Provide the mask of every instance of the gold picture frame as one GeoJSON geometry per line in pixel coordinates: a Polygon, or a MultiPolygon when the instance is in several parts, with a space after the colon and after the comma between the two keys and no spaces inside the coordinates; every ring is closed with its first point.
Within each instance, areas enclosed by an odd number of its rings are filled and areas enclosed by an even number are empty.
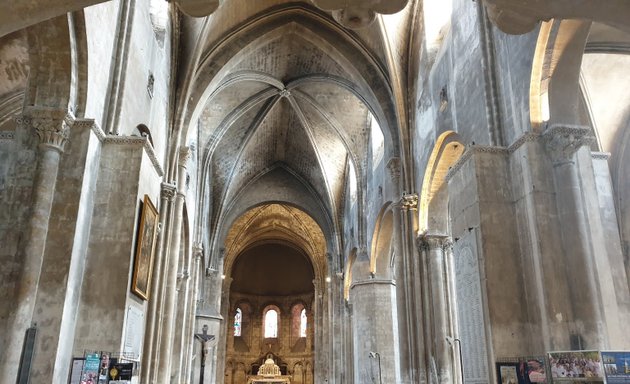
{"type": "Polygon", "coordinates": [[[153,264],[153,257],[156,244],[157,232],[159,217],[157,210],[151,201],[148,195],[144,195],[144,197],[135,256],[131,291],[143,299],[148,300],[153,264]]]}

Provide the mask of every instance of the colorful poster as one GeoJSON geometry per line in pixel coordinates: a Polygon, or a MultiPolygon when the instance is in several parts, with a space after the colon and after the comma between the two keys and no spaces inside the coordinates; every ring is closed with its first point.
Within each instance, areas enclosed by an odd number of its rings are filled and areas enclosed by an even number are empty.
{"type": "Polygon", "coordinates": [[[623,384],[630,383],[630,352],[619,352],[603,351],[601,352],[607,384],[623,384]]]}
{"type": "Polygon", "coordinates": [[[544,357],[522,357],[520,358],[506,359],[501,362],[496,362],[497,372],[498,384],[522,384],[547,383],[546,367],[544,357]]]}
{"type": "Polygon", "coordinates": [[[599,351],[569,351],[565,352],[549,352],[549,360],[552,379],[554,383],[570,384],[573,383],[600,383],[604,382],[604,375],[601,362],[601,357],[599,351]]]}
{"type": "Polygon", "coordinates": [[[80,384],[97,384],[99,375],[100,365],[100,358],[99,354],[88,354],[85,359],[85,363],[83,367],[80,384]]]}

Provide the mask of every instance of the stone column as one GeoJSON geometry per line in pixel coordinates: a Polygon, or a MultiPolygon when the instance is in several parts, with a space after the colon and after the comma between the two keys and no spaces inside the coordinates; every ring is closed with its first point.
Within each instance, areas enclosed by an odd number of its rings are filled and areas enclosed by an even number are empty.
{"type": "Polygon", "coordinates": [[[447,259],[446,250],[450,248],[452,243],[449,237],[440,235],[423,235],[418,240],[428,273],[428,284],[430,292],[429,296],[431,301],[430,306],[432,317],[431,321],[432,329],[432,346],[433,356],[436,367],[436,373],[439,384],[450,383],[453,381],[453,358],[446,337],[452,337],[450,330],[450,324],[448,303],[450,302],[448,297],[447,274],[447,259]]]}
{"type": "Polygon", "coordinates": [[[157,378],[159,382],[171,381],[171,374],[172,368],[175,368],[176,359],[173,359],[173,348],[175,336],[174,325],[175,325],[176,307],[178,297],[177,290],[177,275],[179,262],[179,258],[183,217],[183,208],[185,200],[185,196],[184,191],[186,187],[186,170],[187,162],[190,157],[190,152],[188,148],[182,148],[179,153],[177,191],[174,204],[172,218],[173,216],[172,226],[169,231],[170,233],[170,241],[166,257],[166,261],[164,273],[164,292],[165,296],[164,301],[162,323],[163,328],[160,337],[160,348],[157,378]]]}
{"type": "MultiPolygon", "coordinates": [[[[189,339],[186,327],[188,318],[186,316],[191,295],[190,288],[190,272],[192,261],[192,253],[187,249],[181,249],[183,245],[180,240],[179,248],[176,252],[178,256],[182,256],[179,264],[176,287],[178,299],[176,305],[176,318],[180,320],[180,325],[174,328],[174,345],[172,353],[173,362],[171,370],[172,382],[184,382],[182,374],[185,361],[186,340],[189,339]]],[[[178,188],[178,198],[182,198],[182,215],[180,227],[180,239],[187,234],[184,233],[183,206],[185,199],[185,194],[187,174],[187,163],[191,155],[191,150],[188,146],[180,149],[178,185],[181,189],[178,188]]]]}
{"type": "Polygon", "coordinates": [[[142,369],[141,376],[142,383],[154,383],[157,372],[157,366],[159,349],[160,345],[157,341],[160,335],[161,315],[163,304],[163,271],[165,267],[164,259],[164,254],[168,244],[168,237],[165,229],[169,221],[172,202],[175,195],[175,188],[172,184],[162,183],[161,188],[160,215],[158,247],[154,258],[155,262],[151,284],[151,294],[149,298],[149,305],[143,349],[142,369]]]}
{"type": "Polygon", "coordinates": [[[38,108],[34,107],[25,109],[23,116],[18,119],[18,123],[30,125],[39,137],[39,159],[32,192],[33,201],[31,219],[27,231],[22,254],[22,263],[19,280],[13,300],[15,308],[8,323],[9,325],[7,343],[2,352],[2,364],[0,368],[0,377],[7,382],[14,382],[16,378],[26,330],[35,324],[31,324],[39,282],[46,244],[50,214],[54,197],[61,153],[62,153],[69,136],[69,126],[73,118],[66,110],[38,108]]]}
{"type": "Polygon", "coordinates": [[[191,377],[193,356],[194,352],[194,336],[195,316],[197,308],[197,304],[199,299],[199,289],[200,275],[203,270],[202,266],[203,260],[203,247],[201,243],[196,243],[193,247],[193,254],[194,262],[192,266],[191,277],[192,275],[191,286],[191,294],[189,297],[189,304],[187,308],[186,319],[186,326],[187,330],[184,335],[185,347],[184,351],[185,355],[184,367],[182,374],[182,378],[185,382],[187,378],[191,377]]]}
{"type": "Polygon", "coordinates": [[[408,325],[408,333],[412,375],[411,382],[427,382],[427,378],[424,329],[422,322],[423,304],[422,295],[422,279],[419,259],[415,245],[415,238],[417,230],[418,198],[417,194],[404,194],[400,201],[400,232],[402,251],[402,281],[396,280],[405,286],[405,312],[408,325]]]}
{"type": "Polygon", "coordinates": [[[206,272],[205,278],[206,286],[204,291],[204,296],[201,300],[203,304],[201,309],[197,312],[197,329],[199,330],[206,323],[209,327],[211,334],[218,335],[215,339],[221,347],[206,363],[205,381],[212,383],[215,379],[217,384],[222,384],[224,380],[225,367],[226,361],[226,352],[229,338],[227,333],[227,329],[222,320],[232,321],[230,314],[230,291],[232,282],[232,278],[228,276],[222,279],[219,277],[218,270],[213,272],[206,272]],[[220,298],[209,305],[204,301],[209,295],[217,296],[220,298]],[[217,291],[222,293],[220,295],[216,295],[217,291]],[[208,369],[209,365],[212,369],[208,369]],[[221,307],[216,308],[217,305],[221,307]]]}
{"type": "Polygon", "coordinates": [[[564,250],[566,274],[570,290],[570,298],[573,318],[568,320],[571,330],[571,349],[597,349],[604,348],[606,344],[605,335],[601,331],[603,327],[597,281],[591,243],[591,236],[588,226],[588,222],[576,153],[582,148],[589,150],[588,145],[591,141],[589,128],[573,126],[554,125],[543,133],[543,140],[553,166],[553,174],[556,196],[556,202],[561,231],[561,239],[564,250]]]}

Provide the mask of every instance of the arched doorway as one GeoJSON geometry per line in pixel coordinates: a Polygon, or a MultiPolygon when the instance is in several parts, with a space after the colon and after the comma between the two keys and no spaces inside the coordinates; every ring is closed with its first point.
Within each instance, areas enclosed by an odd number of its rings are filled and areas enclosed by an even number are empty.
{"type": "Polygon", "coordinates": [[[219,357],[219,368],[222,361],[231,362],[222,369],[217,369],[217,380],[229,384],[245,384],[250,376],[256,376],[261,365],[271,357],[279,368],[281,375],[287,378],[301,377],[303,383],[312,383],[317,374],[316,369],[326,370],[326,358],[323,354],[325,320],[328,316],[325,301],[328,295],[326,245],[323,233],[315,221],[302,210],[284,204],[263,204],[244,213],[232,224],[225,241],[225,251],[222,314],[224,320],[218,347],[224,351],[219,357]],[[244,367],[245,376],[236,373],[233,367],[244,367]]]}

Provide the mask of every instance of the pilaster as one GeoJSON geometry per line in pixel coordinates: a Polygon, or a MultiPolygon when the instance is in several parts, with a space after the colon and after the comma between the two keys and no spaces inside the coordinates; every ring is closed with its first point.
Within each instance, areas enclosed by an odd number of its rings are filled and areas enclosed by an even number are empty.
{"type": "Polygon", "coordinates": [[[566,270],[572,313],[566,314],[570,329],[571,349],[595,349],[604,348],[607,343],[606,336],[601,330],[603,329],[601,299],[595,275],[594,255],[592,253],[592,234],[588,227],[588,218],[584,199],[592,197],[583,195],[584,190],[577,154],[583,147],[585,151],[590,152],[587,146],[591,140],[589,127],[554,125],[544,132],[542,136],[546,151],[552,163],[556,199],[565,264],[572,266],[566,270]]]}
{"type": "Polygon", "coordinates": [[[447,254],[452,246],[452,241],[449,236],[439,235],[423,235],[418,238],[418,246],[427,271],[428,282],[427,284],[429,304],[429,312],[424,314],[426,319],[431,312],[429,327],[432,331],[430,335],[432,342],[430,346],[431,360],[431,366],[436,368],[429,381],[433,381],[436,377],[439,384],[452,383],[454,378],[453,369],[453,353],[447,342],[447,338],[452,336],[449,304],[454,300],[449,296],[447,274],[447,254]]]}

